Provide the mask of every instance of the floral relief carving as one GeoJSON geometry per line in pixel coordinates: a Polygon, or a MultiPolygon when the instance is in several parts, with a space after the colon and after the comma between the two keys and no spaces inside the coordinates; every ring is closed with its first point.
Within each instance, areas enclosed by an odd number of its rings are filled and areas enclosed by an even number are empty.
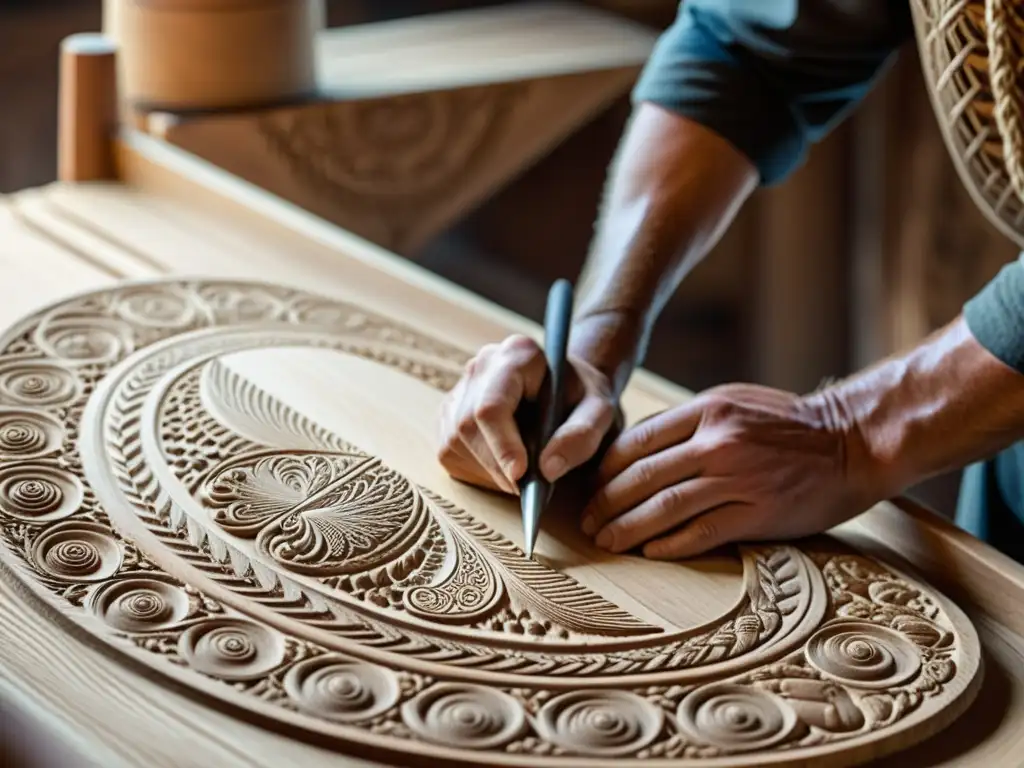
{"type": "Polygon", "coordinates": [[[275,286],[226,282],[166,281],[115,287],[44,310],[11,328],[0,345],[0,557],[95,637],[203,693],[332,739],[342,752],[374,751],[462,764],[486,763],[490,753],[519,766],[598,765],[657,758],[694,766],[710,760],[755,767],[769,754],[823,762],[856,740],[884,752],[895,724],[925,723],[968,695],[978,679],[977,638],[939,593],[830,540],[744,548],[744,591],[730,611],[704,626],[677,631],[647,623],[566,575],[525,558],[514,544],[465,509],[416,484],[375,457],[231,373],[219,360],[228,352],[280,345],[333,349],[383,365],[441,390],[453,384],[466,354],[359,308],[275,286]]]}

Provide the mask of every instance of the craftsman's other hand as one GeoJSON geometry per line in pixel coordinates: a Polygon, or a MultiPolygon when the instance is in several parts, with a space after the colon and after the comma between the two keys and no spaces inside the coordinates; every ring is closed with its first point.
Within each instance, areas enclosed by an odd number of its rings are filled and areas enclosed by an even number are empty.
{"type": "Polygon", "coordinates": [[[841,426],[842,417],[823,400],[753,385],[729,385],[712,389],[687,403],[654,416],[624,431],[607,451],[598,473],[598,490],[584,511],[583,532],[596,536],[596,545],[618,553],[643,545],[643,555],[659,560],[690,557],[731,542],[795,538],[823,531],[885,498],[856,446],[856,431],[841,426]]]}
{"type": "MultiPolygon", "coordinates": [[[[544,379],[547,365],[543,351],[529,336],[513,335],[498,344],[487,345],[467,364],[464,374],[444,401],[441,414],[439,460],[449,474],[465,482],[514,494],[518,493],[517,483],[527,469],[527,453],[515,420],[515,413],[522,400],[536,398],[544,379]]],[[[572,409],[566,420],[555,432],[540,456],[540,470],[550,482],[593,458],[614,421],[616,412],[611,385],[607,377],[584,361],[570,356],[565,391],[572,409]]]]}

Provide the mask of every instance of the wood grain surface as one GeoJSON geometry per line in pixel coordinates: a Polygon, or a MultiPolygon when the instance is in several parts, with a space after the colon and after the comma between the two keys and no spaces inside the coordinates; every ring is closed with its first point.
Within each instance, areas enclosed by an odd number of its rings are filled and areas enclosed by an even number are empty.
{"type": "MultiPolygon", "coordinates": [[[[241,279],[268,278],[400,317],[415,317],[420,331],[468,349],[517,329],[536,335],[538,328],[447,284],[367,243],[266,195],[255,188],[143,136],[127,135],[121,146],[121,171],[126,184],[57,185],[4,199],[0,261],[14,278],[4,284],[0,321],[3,328],[44,305],[85,290],[115,287],[123,277],[195,275],[241,279]]],[[[325,744],[286,737],[266,714],[231,707],[221,714],[209,709],[186,685],[171,687],[107,650],[40,604],[38,597],[14,586],[17,582],[9,572],[0,582],[3,626],[18,627],[0,642],[6,696],[26,712],[36,712],[70,747],[94,755],[103,765],[163,765],[344,764],[325,744]]],[[[906,765],[1017,765],[1024,714],[1024,654],[1019,607],[1020,566],[993,558],[991,549],[938,525],[925,512],[882,506],[836,533],[889,562],[901,562],[891,546],[903,553],[913,576],[949,589],[977,627],[983,650],[983,687],[973,706],[936,736],[879,764],[906,765]]],[[[685,391],[643,373],[634,379],[626,402],[632,420],[686,398],[685,391]]],[[[277,354],[240,356],[226,361],[234,372],[286,395],[297,384],[265,372],[289,362],[277,354]]],[[[715,609],[712,589],[703,606],[647,605],[648,617],[684,623],[689,609],[693,621],[715,609]]],[[[338,418],[351,427],[353,417],[335,414],[328,397],[312,400],[322,420],[338,418]]],[[[327,370],[324,391],[343,384],[327,370]]],[[[393,452],[392,461],[407,461],[393,452]]]]}

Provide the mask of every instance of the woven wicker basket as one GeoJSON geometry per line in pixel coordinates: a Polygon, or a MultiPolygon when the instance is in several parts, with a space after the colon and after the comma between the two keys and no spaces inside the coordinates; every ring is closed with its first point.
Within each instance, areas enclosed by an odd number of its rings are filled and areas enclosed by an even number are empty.
{"type": "Polygon", "coordinates": [[[944,138],[963,182],[981,211],[1002,231],[1024,249],[1024,0],[910,0],[924,72],[944,138]]]}

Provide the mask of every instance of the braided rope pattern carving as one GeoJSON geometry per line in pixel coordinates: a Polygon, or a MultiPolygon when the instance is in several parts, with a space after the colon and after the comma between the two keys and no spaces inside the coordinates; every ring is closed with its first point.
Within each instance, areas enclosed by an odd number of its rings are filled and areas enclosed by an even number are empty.
{"type": "Polygon", "coordinates": [[[1024,125],[1022,104],[1021,52],[1024,30],[1017,0],[911,0],[923,70],[946,143],[963,183],[983,213],[1001,231],[1024,248],[1024,125]]]}

